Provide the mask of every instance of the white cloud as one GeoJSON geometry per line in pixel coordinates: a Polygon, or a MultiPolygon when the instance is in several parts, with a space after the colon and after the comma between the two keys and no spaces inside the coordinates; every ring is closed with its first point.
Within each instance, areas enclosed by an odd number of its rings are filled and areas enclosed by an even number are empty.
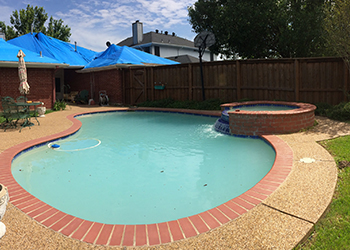
{"type": "MultiPolygon", "coordinates": [[[[11,25],[10,22],[10,16],[11,16],[13,11],[12,7],[6,6],[1,6],[1,7],[0,10],[0,21],[5,22],[6,25],[11,25]]],[[[2,5],[3,1],[0,1],[0,4],[2,5]]]]}
{"type": "MultiPolygon", "coordinates": [[[[104,1],[86,0],[88,1],[76,0],[60,0],[60,2],[43,0],[35,0],[38,1],[43,1],[50,4],[45,5],[50,8],[51,12],[44,6],[44,8],[50,17],[51,15],[56,19],[62,19],[65,25],[70,26],[72,35],[70,41],[77,41],[79,45],[95,50],[100,51],[106,48],[105,44],[108,39],[113,43],[117,43],[131,36],[132,23],[139,19],[144,25],[144,33],[157,29],[163,31],[175,32],[185,38],[192,39],[191,28],[187,20],[187,7],[193,4],[196,0],[132,0],[104,1]]],[[[8,12],[7,16],[13,12],[12,7],[8,12]]],[[[2,16],[3,7],[0,11],[0,16],[2,16]]]]}

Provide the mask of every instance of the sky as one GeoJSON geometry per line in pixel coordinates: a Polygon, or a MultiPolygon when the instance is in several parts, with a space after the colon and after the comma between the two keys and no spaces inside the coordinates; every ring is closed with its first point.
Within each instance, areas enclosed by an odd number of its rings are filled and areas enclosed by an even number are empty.
{"type": "Polygon", "coordinates": [[[96,51],[103,51],[107,48],[105,43],[109,41],[116,44],[127,38],[132,36],[132,24],[137,20],[143,23],[143,29],[144,33],[157,30],[162,31],[175,32],[176,36],[184,38],[192,41],[196,35],[192,30],[189,20],[187,8],[195,3],[195,0],[119,0],[106,1],[86,0],[35,0],[31,1],[25,0],[0,0],[0,21],[4,21],[6,25],[11,26],[10,17],[14,10],[26,9],[28,4],[34,6],[43,7],[50,18],[51,15],[54,19],[63,19],[64,25],[68,25],[71,29],[71,35],[70,40],[72,43],[77,42],[77,45],[96,51]]]}

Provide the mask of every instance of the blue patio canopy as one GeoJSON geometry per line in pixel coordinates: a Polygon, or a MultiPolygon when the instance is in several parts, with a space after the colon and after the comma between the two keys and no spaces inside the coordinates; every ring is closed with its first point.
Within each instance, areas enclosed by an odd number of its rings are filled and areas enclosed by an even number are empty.
{"type": "Polygon", "coordinates": [[[26,56],[25,57],[24,59],[26,63],[33,64],[46,64],[46,66],[67,66],[56,60],[46,56],[40,56],[40,54],[31,51],[11,44],[0,38],[0,63],[3,64],[9,64],[7,65],[14,64],[17,68],[18,62],[18,60],[17,55],[19,50],[22,50],[26,56]]]}
{"type": "Polygon", "coordinates": [[[83,71],[89,69],[106,67],[111,66],[121,67],[130,66],[135,66],[140,65],[138,66],[153,65],[165,65],[178,64],[180,63],[167,59],[163,58],[144,52],[125,46],[119,46],[112,44],[103,52],[99,54],[89,63],[84,67],[83,71]]]}
{"type": "Polygon", "coordinates": [[[72,67],[83,67],[93,59],[97,53],[97,52],[78,46],[47,36],[40,32],[38,33],[29,33],[25,35],[9,40],[8,43],[21,47],[39,54],[42,53],[43,56],[46,56],[56,60],[62,63],[68,64],[72,67]]]}

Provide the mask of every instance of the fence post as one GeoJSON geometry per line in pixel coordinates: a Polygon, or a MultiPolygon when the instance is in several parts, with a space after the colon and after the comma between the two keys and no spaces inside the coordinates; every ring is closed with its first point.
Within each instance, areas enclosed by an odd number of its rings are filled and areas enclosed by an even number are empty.
{"type": "Polygon", "coordinates": [[[300,95],[300,65],[298,59],[295,59],[294,61],[295,83],[295,101],[299,101],[300,95]]]}
{"type": "Polygon", "coordinates": [[[193,100],[193,80],[192,69],[192,65],[190,64],[188,64],[188,100],[193,100]]]}
{"type": "Polygon", "coordinates": [[[134,105],[134,98],[133,83],[133,73],[131,69],[131,67],[129,67],[129,74],[130,88],[129,86],[130,90],[130,104],[134,105]]]}
{"type": "Polygon", "coordinates": [[[239,60],[236,60],[236,95],[237,101],[241,99],[242,99],[241,94],[241,68],[239,60]]]}
{"type": "Polygon", "coordinates": [[[150,79],[151,95],[151,101],[154,101],[154,70],[152,66],[150,69],[150,79]]]}
{"type": "Polygon", "coordinates": [[[148,76],[147,78],[148,73],[148,69],[145,67],[143,68],[144,72],[143,79],[144,84],[143,88],[144,96],[144,101],[147,101],[148,100],[147,87],[148,81],[147,83],[148,76]]]}
{"type": "Polygon", "coordinates": [[[125,70],[122,70],[122,103],[125,104],[126,104],[126,82],[125,77],[126,73],[125,70]]]}

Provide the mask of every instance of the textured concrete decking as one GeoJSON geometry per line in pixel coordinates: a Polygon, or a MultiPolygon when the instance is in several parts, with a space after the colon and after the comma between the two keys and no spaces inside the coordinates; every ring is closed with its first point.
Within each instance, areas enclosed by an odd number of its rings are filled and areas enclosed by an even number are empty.
{"type": "MultiPolygon", "coordinates": [[[[317,118],[319,125],[314,129],[304,132],[278,136],[292,148],[294,154],[292,171],[282,185],[264,201],[248,212],[229,222],[208,232],[190,238],[152,247],[138,247],[138,249],[291,249],[307,235],[325,211],[332,199],[333,194],[337,179],[337,170],[334,160],[325,150],[314,141],[332,138],[342,135],[350,134],[350,128],[348,124],[335,122],[322,118],[317,118]],[[303,163],[299,160],[306,157],[317,160],[313,163],[303,163]]],[[[72,239],[45,227],[35,221],[11,204],[10,203],[2,221],[7,227],[7,232],[0,242],[0,249],[123,249],[123,247],[108,247],[89,244],[72,239]]],[[[57,133],[69,129],[73,122],[66,119],[68,115],[87,111],[113,109],[104,107],[83,107],[69,106],[65,111],[51,113],[44,118],[40,118],[41,125],[23,129],[21,133],[16,130],[0,131],[0,153],[13,146],[24,142],[57,133]]]]}

